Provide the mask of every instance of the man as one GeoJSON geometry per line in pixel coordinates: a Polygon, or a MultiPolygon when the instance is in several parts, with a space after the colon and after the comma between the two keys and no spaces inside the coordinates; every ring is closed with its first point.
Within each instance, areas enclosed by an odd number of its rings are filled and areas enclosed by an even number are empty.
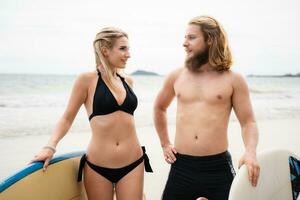
{"type": "Polygon", "coordinates": [[[228,148],[227,130],[231,111],[233,109],[240,123],[245,147],[245,152],[239,163],[239,167],[244,164],[248,167],[249,179],[252,185],[256,186],[259,174],[259,166],[256,157],[256,148],[258,141],[258,132],[250,100],[248,88],[245,80],[238,74],[230,70],[232,59],[226,34],[222,27],[215,19],[205,16],[200,16],[192,19],[189,23],[186,31],[185,40],[183,45],[186,51],[186,57],[185,66],[174,71],[168,75],[161,90],[156,99],[154,107],[154,117],[155,125],[163,150],[165,161],[172,165],[162,198],[166,200],[187,200],[202,197],[215,200],[223,200],[228,199],[230,187],[235,174],[228,148]],[[176,131],[174,147],[170,140],[167,127],[166,110],[175,96],[177,100],[176,131]]]}

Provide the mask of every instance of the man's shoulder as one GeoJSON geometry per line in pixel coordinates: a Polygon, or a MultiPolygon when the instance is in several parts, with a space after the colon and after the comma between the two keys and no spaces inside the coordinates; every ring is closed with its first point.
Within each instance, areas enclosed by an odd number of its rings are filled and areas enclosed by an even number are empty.
{"type": "Polygon", "coordinates": [[[226,71],[222,72],[223,75],[228,77],[229,78],[233,80],[238,79],[243,79],[243,75],[238,72],[231,70],[226,71]]]}
{"type": "Polygon", "coordinates": [[[233,79],[233,80],[238,81],[243,81],[245,79],[243,75],[241,73],[230,70],[230,74],[233,79]]]}
{"type": "Polygon", "coordinates": [[[242,84],[246,84],[246,80],[242,74],[238,72],[232,70],[228,70],[230,71],[227,71],[227,75],[229,78],[233,86],[238,86],[242,84]]]}
{"type": "Polygon", "coordinates": [[[165,78],[165,85],[170,86],[172,86],[173,88],[173,86],[180,75],[184,70],[184,68],[182,67],[175,69],[167,74],[165,78]]]}
{"type": "Polygon", "coordinates": [[[171,78],[176,80],[186,69],[185,67],[180,67],[170,72],[167,77],[171,78]]]}

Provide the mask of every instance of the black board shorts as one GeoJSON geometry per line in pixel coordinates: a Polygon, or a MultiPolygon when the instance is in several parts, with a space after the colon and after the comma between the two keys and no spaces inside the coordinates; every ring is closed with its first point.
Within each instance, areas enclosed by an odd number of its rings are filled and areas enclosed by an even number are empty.
{"type": "Polygon", "coordinates": [[[219,154],[207,156],[197,156],[185,155],[178,153],[176,155],[176,160],[171,166],[168,178],[162,197],[163,200],[194,200],[200,197],[204,197],[210,200],[227,200],[228,198],[230,189],[235,173],[232,163],[231,154],[227,151],[219,154]]]}

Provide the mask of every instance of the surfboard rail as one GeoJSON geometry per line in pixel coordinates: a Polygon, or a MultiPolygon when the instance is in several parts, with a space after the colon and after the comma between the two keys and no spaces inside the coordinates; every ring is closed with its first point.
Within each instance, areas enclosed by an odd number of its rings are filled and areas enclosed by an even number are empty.
{"type": "MultiPolygon", "coordinates": [[[[33,173],[43,168],[43,163],[42,161],[38,161],[28,165],[25,167],[21,169],[12,175],[0,182],[0,193],[4,192],[5,190],[17,182],[28,176],[33,173]]],[[[54,164],[71,158],[80,157],[86,152],[84,151],[80,151],[76,152],[73,152],[55,156],[49,163],[49,167],[54,164]]]]}

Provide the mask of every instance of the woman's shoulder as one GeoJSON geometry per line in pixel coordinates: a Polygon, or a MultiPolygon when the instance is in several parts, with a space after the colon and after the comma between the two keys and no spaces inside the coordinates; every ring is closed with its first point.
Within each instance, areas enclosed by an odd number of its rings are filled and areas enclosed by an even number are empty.
{"type": "Polygon", "coordinates": [[[133,79],[130,75],[126,74],[122,74],[122,75],[124,78],[126,82],[127,83],[132,87],[133,87],[133,83],[134,83],[133,79]]]}
{"type": "Polygon", "coordinates": [[[76,78],[76,82],[79,83],[79,84],[85,86],[83,85],[87,86],[92,82],[97,75],[97,72],[95,71],[92,71],[88,72],[83,72],[77,75],[76,78]]]}
{"type": "Polygon", "coordinates": [[[87,81],[96,77],[97,75],[97,71],[91,71],[87,72],[83,72],[77,75],[77,79],[78,79],[82,80],[87,81]]]}

